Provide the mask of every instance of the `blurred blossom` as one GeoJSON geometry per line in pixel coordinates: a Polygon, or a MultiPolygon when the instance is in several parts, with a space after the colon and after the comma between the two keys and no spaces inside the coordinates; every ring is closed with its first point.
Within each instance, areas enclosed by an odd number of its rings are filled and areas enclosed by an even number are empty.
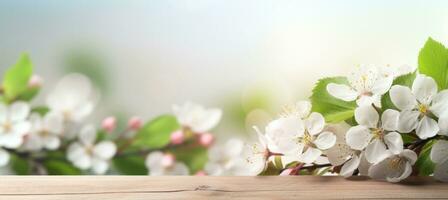
{"type": "Polygon", "coordinates": [[[149,154],[146,158],[145,164],[149,171],[149,175],[153,176],[172,175],[187,175],[189,174],[189,170],[187,166],[183,163],[175,161],[175,158],[171,155],[164,154],[163,152],[158,151],[154,151],[149,154]]]}

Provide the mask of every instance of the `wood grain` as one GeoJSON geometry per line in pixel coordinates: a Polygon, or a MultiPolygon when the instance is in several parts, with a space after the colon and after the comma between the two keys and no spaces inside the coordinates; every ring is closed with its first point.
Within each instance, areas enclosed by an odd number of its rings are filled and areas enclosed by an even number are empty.
{"type": "Polygon", "coordinates": [[[74,199],[78,200],[117,199],[123,200],[130,199],[194,199],[306,199],[448,199],[448,184],[437,182],[428,177],[412,178],[403,183],[395,184],[375,181],[360,177],[347,180],[340,177],[315,177],[307,176],[285,177],[174,177],[124,176],[1,176],[0,181],[0,199],[25,199],[74,199]]]}

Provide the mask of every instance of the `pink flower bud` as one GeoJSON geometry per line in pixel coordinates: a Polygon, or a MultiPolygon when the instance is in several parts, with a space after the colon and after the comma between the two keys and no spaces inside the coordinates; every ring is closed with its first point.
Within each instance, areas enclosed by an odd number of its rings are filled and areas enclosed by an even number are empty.
{"type": "Polygon", "coordinates": [[[135,131],[140,129],[142,125],[143,122],[142,122],[141,118],[137,117],[138,116],[134,116],[130,118],[128,122],[128,128],[131,130],[135,131]]]}
{"type": "Polygon", "coordinates": [[[28,83],[28,87],[33,88],[37,88],[41,86],[43,81],[41,77],[39,75],[33,74],[29,80],[28,83]]]}
{"type": "Polygon", "coordinates": [[[161,165],[165,167],[169,167],[173,165],[175,161],[175,159],[174,155],[170,154],[165,154],[162,159],[161,161],[161,165]]]}
{"type": "Polygon", "coordinates": [[[284,170],[280,173],[280,176],[287,176],[291,175],[291,174],[293,170],[293,168],[289,168],[284,170]]]}
{"type": "Polygon", "coordinates": [[[199,138],[199,142],[202,146],[207,147],[208,147],[212,144],[214,140],[214,136],[212,134],[208,133],[202,133],[204,134],[200,134],[199,138]]]}
{"type": "Polygon", "coordinates": [[[176,131],[171,134],[170,139],[171,143],[176,145],[181,144],[184,142],[184,134],[182,130],[177,130],[179,131],[176,131]]]}
{"type": "Polygon", "coordinates": [[[116,118],[112,116],[105,118],[102,122],[102,128],[108,132],[111,132],[115,130],[116,126],[116,118]]]}
{"type": "Polygon", "coordinates": [[[195,175],[196,176],[206,176],[207,175],[204,171],[200,170],[202,171],[198,171],[195,175]]]}

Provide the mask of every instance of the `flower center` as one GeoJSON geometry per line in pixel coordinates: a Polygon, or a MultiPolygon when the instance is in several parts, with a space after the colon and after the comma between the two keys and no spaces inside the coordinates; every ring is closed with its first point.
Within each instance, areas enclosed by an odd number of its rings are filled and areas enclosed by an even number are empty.
{"type": "Polygon", "coordinates": [[[299,138],[299,142],[304,144],[305,146],[305,148],[312,147],[314,147],[313,138],[312,134],[311,136],[307,131],[303,134],[305,135],[301,138],[299,138]]]}
{"type": "Polygon", "coordinates": [[[384,130],[381,128],[377,128],[373,129],[372,133],[374,138],[379,139],[381,139],[382,140],[384,136],[384,130]]]}
{"type": "Polygon", "coordinates": [[[41,137],[45,137],[49,135],[49,131],[45,129],[44,129],[40,131],[39,134],[41,137]]]}
{"type": "Polygon", "coordinates": [[[388,165],[391,169],[397,170],[402,168],[405,161],[403,158],[397,156],[389,160],[388,165]]]}
{"type": "Polygon", "coordinates": [[[421,104],[419,104],[418,107],[419,112],[420,112],[425,115],[427,114],[429,110],[427,105],[421,104]]]}
{"type": "Polygon", "coordinates": [[[9,133],[12,129],[12,123],[8,121],[4,122],[3,125],[4,133],[9,133]]]}

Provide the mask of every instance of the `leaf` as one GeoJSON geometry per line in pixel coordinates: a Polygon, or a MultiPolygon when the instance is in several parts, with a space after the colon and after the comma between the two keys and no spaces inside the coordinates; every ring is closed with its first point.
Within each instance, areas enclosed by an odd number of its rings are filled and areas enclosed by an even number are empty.
{"type": "Polygon", "coordinates": [[[265,176],[276,176],[280,174],[281,172],[281,170],[277,168],[276,167],[274,163],[273,162],[269,162],[266,169],[261,173],[258,175],[265,176]]]}
{"type": "Polygon", "coordinates": [[[81,170],[72,165],[71,163],[65,160],[54,160],[50,159],[45,161],[44,162],[43,164],[47,171],[49,175],[80,175],[82,174],[81,170]]]}
{"type": "Polygon", "coordinates": [[[113,166],[114,166],[116,170],[125,175],[147,175],[148,171],[145,165],[145,161],[143,157],[138,155],[133,155],[129,156],[116,157],[112,160],[113,166]]]}
{"type": "Polygon", "coordinates": [[[312,104],[312,109],[314,112],[318,112],[322,114],[325,118],[327,122],[335,123],[343,121],[351,118],[354,114],[354,109],[356,108],[356,104],[354,101],[348,102],[338,99],[332,96],[328,93],[326,88],[329,83],[348,84],[347,78],[343,77],[332,77],[330,78],[320,79],[314,88],[312,96],[310,97],[312,104]]]}
{"type": "Polygon", "coordinates": [[[157,148],[161,148],[169,144],[170,140],[170,136],[172,132],[176,130],[180,127],[175,117],[171,115],[163,115],[145,124],[137,133],[133,142],[132,146],[137,147],[151,148],[155,149],[157,148]]]}
{"type": "Polygon", "coordinates": [[[404,144],[408,144],[412,143],[417,140],[417,136],[416,138],[413,134],[407,133],[403,133],[401,134],[400,134],[402,138],[404,144]]]}
{"type": "Polygon", "coordinates": [[[433,78],[437,82],[440,91],[441,90],[448,88],[448,50],[440,43],[432,39],[433,38],[428,38],[424,46],[420,51],[418,58],[419,72],[423,74],[427,75],[433,78]]]}
{"type": "Polygon", "coordinates": [[[183,146],[185,147],[181,147],[174,149],[171,153],[175,154],[176,160],[180,161],[184,163],[189,167],[191,175],[197,172],[198,171],[203,169],[208,160],[208,155],[207,148],[201,146],[193,147],[183,146]]]}
{"type": "Polygon", "coordinates": [[[17,97],[18,100],[29,101],[33,99],[40,91],[40,87],[29,87],[17,97]]]}
{"type": "Polygon", "coordinates": [[[28,82],[32,74],[32,64],[27,54],[22,54],[22,55],[16,64],[7,70],[4,76],[3,83],[4,93],[7,99],[11,101],[12,100],[27,90],[28,86],[28,82]]]}
{"type": "Polygon", "coordinates": [[[276,168],[281,170],[282,168],[283,170],[283,165],[281,156],[275,156],[274,161],[275,166],[276,168]]]}
{"type": "Polygon", "coordinates": [[[11,165],[11,169],[18,175],[27,175],[31,174],[31,166],[28,160],[20,157],[14,154],[11,154],[11,162],[10,160],[11,165]]]}
{"type": "MultiPolygon", "coordinates": [[[[394,80],[392,85],[399,85],[411,87],[415,78],[417,73],[415,72],[411,73],[410,73],[396,77],[394,80]]],[[[383,110],[392,109],[398,110],[391,100],[389,92],[388,92],[382,96],[381,101],[381,105],[383,110]]]]}
{"type": "Polygon", "coordinates": [[[434,144],[433,140],[429,142],[423,147],[421,152],[415,164],[416,167],[419,171],[419,175],[424,176],[428,176],[432,174],[434,174],[433,173],[435,166],[430,157],[430,153],[432,148],[433,143],[434,144]]]}
{"type": "Polygon", "coordinates": [[[49,108],[45,106],[40,106],[32,108],[31,113],[37,113],[42,116],[46,115],[49,111],[49,108]]]}

